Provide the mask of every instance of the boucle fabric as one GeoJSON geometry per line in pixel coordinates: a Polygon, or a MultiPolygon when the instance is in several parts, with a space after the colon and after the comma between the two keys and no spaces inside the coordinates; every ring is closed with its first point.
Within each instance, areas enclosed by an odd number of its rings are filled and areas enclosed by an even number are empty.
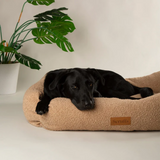
{"type": "Polygon", "coordinates": [[[150,75],[136,78],[132,78],[126,79],[131,83],[139,87],[151,87],[155,94],[152,96],[138,100],[134,100],[113,98],[95,98],[95,109],[91,110],[81,111],[74,106],[69,99],[65,98],[56,98],[52,100],[49,105],[49,112],[43,115],[38,115],[35,111],[36,106],[39,100],[39,94],[43,93],[43,89],[44,77],[39,81],[35,84],[30,87],[26,92],[24,96],[23,103],[23,108],[25,116],[29,123],[35,126],[39,127],[43,127],[50,130],[102,130],[130,131],[139,130],[160,130],[160,72],[157,72],[150,75]]]}

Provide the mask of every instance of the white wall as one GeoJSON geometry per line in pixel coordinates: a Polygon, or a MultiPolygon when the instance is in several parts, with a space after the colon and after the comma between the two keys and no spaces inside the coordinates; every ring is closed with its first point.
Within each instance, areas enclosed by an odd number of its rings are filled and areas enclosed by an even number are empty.
{"type": "MultiPolygon", "coordinates": [[[[49,7],[43,6],[33,6],[29,4],[26,5],[21,21],[22,22],[32,18],[35,15],[48,9],[63,7],[70,8],[67,12],[74,22],[76,29],[72,34],[68,35],[69,40],[73,45],[75,52],[71,53],[66,53],[62,51],[55,44],[51,45],[39,45],[32,42],[27,42],[19,52],[33,57],[41,61],[43,65],[41,70],[37,71],[33,70],[21,65],[19,80],[19,89],[22,89],[24,85],[28,85],[32,84],[41,78],[46,72],[59,68],[82,67],[91,67],[112,70],[119,73],[125,77],[134,77],[146,75],[160,70],[160,62],[159,64],[160,56],[160,0],[87,0],[83,1],[75,0],[58,0],[49,7]]],[[[9,40],[19,16],[20,11],[24,1],[22,0],[0,0],[0,23],[2,26],[4,39],[9,40]]]]}

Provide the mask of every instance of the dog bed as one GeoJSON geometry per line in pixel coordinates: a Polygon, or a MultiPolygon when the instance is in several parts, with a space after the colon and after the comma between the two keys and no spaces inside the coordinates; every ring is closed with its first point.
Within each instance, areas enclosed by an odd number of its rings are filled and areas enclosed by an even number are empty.
{"type": "Polygon", "coordinates": [[[152,96],[138,100],[134,100],[113,98],[95,98],[95,109],[91,110],[80,111],[71,103],[70,99],[64,98],[56,98],[52,100],[49,105],[49,112],[43,115],[38,115],[35,111],[36,106],[39,100],[39,94],[43,93],[43,89],[44,77],[39,81],[35,84],[30,87],[26,92],[24,96],[23,103],[23,108],[24,114],[29,123],[35,126],[39,127],[43,127],[49,130],[94,130],[92,131],[99,130],[134,131],[135,130],[143,131],[152,130],[160,130],[160,72],[157,72],[150,75],[142,77],[134,78],[130,78],[126,80],[139,87],[149,87],[153,89],[154,93],[152,96]]]}

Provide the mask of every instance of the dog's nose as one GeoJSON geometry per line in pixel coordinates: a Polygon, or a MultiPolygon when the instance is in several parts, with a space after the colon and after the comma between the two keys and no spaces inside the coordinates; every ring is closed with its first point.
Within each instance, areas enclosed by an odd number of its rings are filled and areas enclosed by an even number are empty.
{"type": "Polygon", "coordinates": [[[92,106],[93,104],[92,100],[88,100],[90,101],[84,101],[84,104],[86,108],[92,106]]]}

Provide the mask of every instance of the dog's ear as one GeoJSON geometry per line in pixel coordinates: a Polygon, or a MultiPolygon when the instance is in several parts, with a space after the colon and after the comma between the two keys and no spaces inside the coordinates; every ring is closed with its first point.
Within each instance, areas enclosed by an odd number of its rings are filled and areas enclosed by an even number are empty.
{"type": "Polygon", "coordinates": [[[103,84],[101,85],[105,85],[105,80],[97,70],[95,69],[88,68],[87,71],[90,75],[91,74],[96,81],[99,81],[103,84]]]}
{"type": "Polygon", "coordinates": [[[69,72],[69,70],[67,69],[63,69],[65,70],[62,70],[58,72],[55,74],[55,78],[53,80],[49,85],[49,90],[54,90],[59,84],[60,82],[62,84],[65,80],[69,72]]]}

